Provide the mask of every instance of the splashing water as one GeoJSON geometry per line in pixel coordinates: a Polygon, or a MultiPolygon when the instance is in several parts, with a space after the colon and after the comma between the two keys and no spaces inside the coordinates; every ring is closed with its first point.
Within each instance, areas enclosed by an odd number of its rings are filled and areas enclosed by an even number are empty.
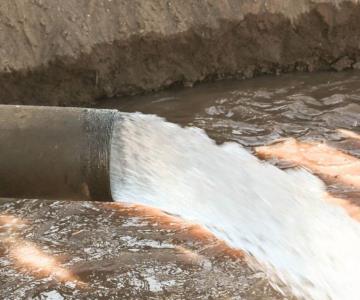
{"type": "Polygon", "coordinates": [[[237,144],[229,143],[219,146],[209,139],[203,131],[195,128],[185,128],[166,122],[159,117],[139,114],[121,114],[114,128],[111,152],[111,179],[113,198],[118,201],[137,203],[153,206],[202,224],[234,248],[239,248],[254,256],[274,282],[284,284],[299,298],[319,300],[327,299],[350,300],[360,298],[360,224],[353,220],[340,208],[323,201],[324,186],[318,179],[305,171],[283,171],[269,164],[260,161],[237,144]]]}

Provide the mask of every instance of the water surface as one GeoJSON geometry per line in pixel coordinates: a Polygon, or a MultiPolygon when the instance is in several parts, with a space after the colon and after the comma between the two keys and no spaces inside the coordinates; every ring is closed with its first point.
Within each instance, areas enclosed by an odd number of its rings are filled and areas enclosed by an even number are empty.
{"type": "MultiPolygon", "coordinates": [[[[185,126],[195,126],[206,130],[209,136],[220,143],[226,141],[234,141],[248,147],[262,145],[281,137],[292,137],[315,140],[337,141],[342,138],[333,130],[343,128],[360,132],[360,72],[352,71],[341,73],[290,74],[274,77],[268,76],[242,81],[224,81],[200,85],[194,88],[165,91],[153,94],[119,100],[115,99],[104,103],[105,107],[117,108],[122,111],[131,112],[139,111],[148,114],[155,114],[165,118],[169,121],[185,126]]],[[[349,149],[353,153],[359,155],[359,149],[349,149]]]]}
{"type": "MultiPolygon", "coordinates": [[[[263,271],[249,268],[247,258],[237,251],[233,252],[221,242],[195,225],[178,222],[152,210],[115,204],[50,202],[39,200],[2,200],[0,206],[0,236],[2,242],[0,248],[0,299],[32,299],[146,299],[283,299],[287,298],[273,290],[263,271]],[[30,256],[34,261],[25,258],[30,256]]],[[[336,129],[343,128],[360,133],[360,77],[358,72],[342,73],[296,74],[275,77],[265,77],[244,81],[231,81],[203,84],[191,89],[170,90],[150,95],[106,101],[102,106],[128,112],[138,111],[165,117],[168,121],[185,126],[193,126],[204,129],[217,143],[234,142],[246,147],[251,152],[254,146],[267,144],[279,138],[294,137],[302,140],[323,141],[355,157],[360,157],[360,150],[357,144],[344,138],[336,129]]],[[[331,186],[345,196],[352,195],[355,204],[359,199],[358,194],[341,186],[331,186]]]]}

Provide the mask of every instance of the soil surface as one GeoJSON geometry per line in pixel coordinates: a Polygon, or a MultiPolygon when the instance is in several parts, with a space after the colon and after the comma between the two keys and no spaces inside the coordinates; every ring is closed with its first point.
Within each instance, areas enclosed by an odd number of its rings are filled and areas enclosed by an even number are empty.
{"type": "Polygon", "coordinates": [[[194,1],[152,0],[148,1],[136,0],[69,0],[65,1],[21,0],[5,0],[0,2],[0,103],[63,105],[88,105],[106,98],[143,93],[175,85],[192,86],[195,82],[215,80],[228,77],[247,78],[262,74],[296,71],[334,70],[338,71],[350,68],[360,68],[360,29],[358,22],[360,15],[360,6],[357,1],[327,0],[230,0],[218,1],[214,0],[194,1]]]}

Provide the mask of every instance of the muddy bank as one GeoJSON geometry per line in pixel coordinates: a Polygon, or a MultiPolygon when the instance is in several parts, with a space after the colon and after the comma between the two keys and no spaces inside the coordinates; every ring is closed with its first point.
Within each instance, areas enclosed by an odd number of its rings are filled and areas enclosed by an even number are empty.
{"type": "Polygon", "coordinates": [[[56,1],[28,0],[7,0],[0,3],[0,103],[8,103],[68,105],[90,103],[106,98],[148,92],[176,84],[190,86],[197,82],[231,77],[248,78],[262,74],[275,74],[294,71],[341,70],[360,67],[360,28],[357,23],[360,16],[360,6],[357,1],[325,0],[300,0],[282,1],[276,0],[170,1],[81,0],[56,1]]]}

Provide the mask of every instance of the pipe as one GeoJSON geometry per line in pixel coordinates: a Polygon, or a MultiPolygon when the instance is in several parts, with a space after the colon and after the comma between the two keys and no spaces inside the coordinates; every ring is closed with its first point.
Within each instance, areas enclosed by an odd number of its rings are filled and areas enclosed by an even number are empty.
{"type": "Polygon", "coordinates": [[[46,107],[0,105],[0,198],[11,198],[76,200],[112,201],[111,193],[109,169],[111,140],[113,125],[117,111],[80,108],[46,107]]]}

